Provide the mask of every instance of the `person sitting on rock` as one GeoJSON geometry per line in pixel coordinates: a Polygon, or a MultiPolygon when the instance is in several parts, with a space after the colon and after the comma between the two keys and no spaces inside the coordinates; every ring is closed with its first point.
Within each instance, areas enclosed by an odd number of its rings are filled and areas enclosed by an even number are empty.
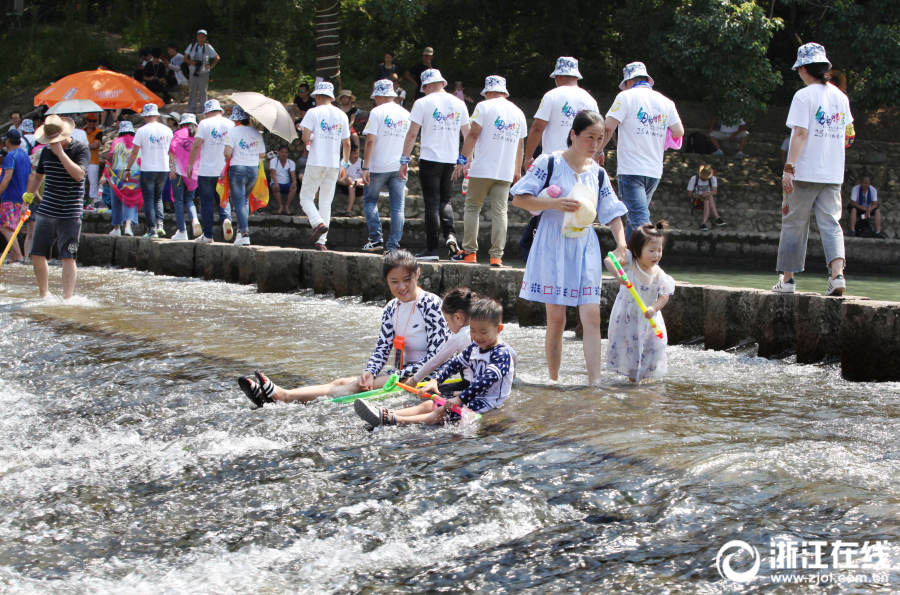
{"type": "Polygon", "coordinates": [[[851,237],[857,235],[856,228],[858,216],[865,220],[874,219],[876,232],[875,237],[885,239],[886,237],[882,231],[881,215],[877,195],[877,189],[871,185],[870,176],[863,176],[858,184],[852,188],[850,202],[848,206],[850,223],[849,228],[849,234],[851,237]]]}
{"type": "Polygon", "coordinates": [[[716,208],[714,196],[717,194],[717,181],[714,175],[714,169],[709,165],[701,165],[697,175],[692,177],[689,181],[687,190],[688,196],[692,201],[693,208],[703,208],[703,220],[700,226],[701,231],[709,231],[707,223],[711,212],[715,218],[715,224],[718,226],[723,226],[727,224],[719,215],[716,208]]]}
{"type": "Polygon", "coordinates": [[[724,154],[719,141],[739,142],[739,149],[734,157],[743,158],[749,157],[743,151],[749,139],[749,132],[743,119],[739,119],[737,124],[726,125],[723,121],[720,124],[719,130],[715,130],[716,119],[714,117],[711,121],[708,135],[712,144],[716,147],[716,151],[711,154],[714,156],[722,156],[724,154]]]}

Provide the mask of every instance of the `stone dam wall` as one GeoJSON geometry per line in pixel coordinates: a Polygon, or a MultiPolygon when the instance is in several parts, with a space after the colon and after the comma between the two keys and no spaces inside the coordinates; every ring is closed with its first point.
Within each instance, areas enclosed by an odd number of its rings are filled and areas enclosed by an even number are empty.
{"type": "MultiPolygon", "coordinates": [[[[855,381],[900,381],[900,303],[882,302],[848,296],[839,298],[808,294],[782,295],[760,290],[694,285],[679,282],[664,312],[670,343],[702,343],[706,349],[725,350],[744,347],[756,342],[759,357],[780,358],[795,354],[798,363],[816,363],[840,358],[842,377],[855,381]]],[[[83,233],[77,259],[82,266],[116,266],[167,275],[256,285],[259,293],[290,292],[308,288],[319,294],[333,293],[336,297],[361,296],[363,300],[385,300],[387,289],[381,277],[381,257],[376,255],[260,246],[237,247],[224,243],[203,244],[83,233]]],[[[493,269],[488,266],[450,263],[422,263],[421,287],[438,294],[456,286],[467,286],[478,292],[496,298],[503,304],[506,318],[525,326],[543,326],[546,322],[543,305],[518,298],[524,270],[509,268],[493,269]]],[[[614,278],[604,278],[602,306],[604,334],[618,286],[614,278]]],[[[569,308],[569,327],[575,327],[575,308],[569,308]]]]}

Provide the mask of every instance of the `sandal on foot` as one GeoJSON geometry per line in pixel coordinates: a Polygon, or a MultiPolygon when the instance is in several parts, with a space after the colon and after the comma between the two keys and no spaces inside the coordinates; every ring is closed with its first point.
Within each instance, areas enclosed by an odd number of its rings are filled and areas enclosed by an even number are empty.
{"type": "Polygon", "coordinates": [[[257,369],[254,373],[258,381],[258,384],[263,402],[270,403],[274,403],[274,395],[276,387],[272,381],[267,378],[268,377],[257,369]]]}
{"type": "Polygon", "coordinates": [[[354,409],[358,416],[371,426],[375,427],[383,425],[397,425],[396,416],[386,408],[376,408],[372,406],[364,400],[361,399],[354,401],[354,409]]]}
{"type": "Polygon", "coordinates": [[[238,383],[240,387],[244,392],[248,399],[258,408],[262,408],[264,405],[263,395],[258,383],[247,377],[238,377],[238,383]]]}

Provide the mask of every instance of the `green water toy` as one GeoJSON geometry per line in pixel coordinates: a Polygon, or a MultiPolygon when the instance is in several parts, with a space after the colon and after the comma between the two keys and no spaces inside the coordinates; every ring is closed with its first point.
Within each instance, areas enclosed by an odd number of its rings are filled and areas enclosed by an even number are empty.
{"type": "Polygon", "coordinates": [[[385,384],[382,388],[360,393],[335,398],[330,401],[334,403],[347,403],[355,401],[359,399],[364,399],[401,392],[403,391],[396,386],[400,376],[395,374],[390,376],[385,384]]]}

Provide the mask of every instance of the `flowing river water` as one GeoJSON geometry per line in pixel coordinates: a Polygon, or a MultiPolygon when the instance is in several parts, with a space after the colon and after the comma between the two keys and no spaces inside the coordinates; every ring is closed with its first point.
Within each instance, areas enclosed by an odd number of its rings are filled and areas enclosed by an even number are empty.
{"type": "MultiPolygon", "coordinates": [[[[4,593],[305,593],[790,593],[799,587],[775,583],[778,572],[820,581],[816,593],[891,593],[900,589],[900,384],[849,384],[834,365],[809,366],[755,358],[752,350],[714,353],[693,345],[668,347],[670,375],[663,383],[634,386],[608,375],[600,388],[586,388],[580,343],[567,333],[561,386],[548,385],[543,354],[543,329],[508,324],[502,335],[519,351],[519,376],[508,404],[472,426],[384,428],[369,433],[348,404],[273,405],[253,412],[234,379],[261,367],[283,386],[317,381],[361,371],[378,334],[380,306],[301,293],[257,295],[254,287],[162,277],[114,269],[82,268],[75,300],[38,302],[29,268],[9,265],[3,269],[0,304],[0,590],[4,593]],[[715,560],[721,548],[734,539],[756,548],[762,565],[748,584],[722,578],[715,560]],[[801,560],[770,557],[818,541],[824,543],[819,569],[800,569],[801,560]],[[838,541],[846,544],[863,569],[842,570],[831,555],[838,541]],[[881,556],[864,561],[865,544],[881,543],[881,556]]],[[[750,569],[754,558],[745,552],[730,562],[735,571],[750,569]]],[[[52,268],[50,285],[58,292],[60,269],[52,268]]],[[[402,394],[386,402],[392,407],[412,401],[402,394]]]]}

